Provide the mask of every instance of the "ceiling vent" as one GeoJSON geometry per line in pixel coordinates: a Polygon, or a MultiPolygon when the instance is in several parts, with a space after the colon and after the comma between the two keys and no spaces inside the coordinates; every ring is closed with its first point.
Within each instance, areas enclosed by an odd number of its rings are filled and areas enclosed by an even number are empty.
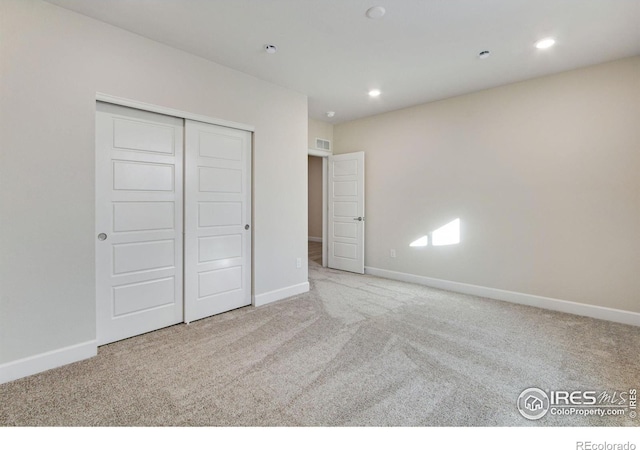
{"type": "Polygon", "coordinates": [[[316,138],[316,149],[326,150],[327,151],[331,151],[331,143],[329,140],[319,139],[321,138],[316,138]]]}

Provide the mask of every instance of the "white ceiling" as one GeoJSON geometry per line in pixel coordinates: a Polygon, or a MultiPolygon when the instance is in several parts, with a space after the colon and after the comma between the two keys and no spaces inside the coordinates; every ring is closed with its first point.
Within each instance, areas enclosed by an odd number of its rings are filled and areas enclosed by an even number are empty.
{"type": "Polygon", "coordinates": [[[337,123],[444,98],[629,56],[640,54],[640,0],[47,0],[50,2],[257,77],[309,95],[309,116],[329,122],[337,123]],[[547,36],[556,37],[557,46],[543,51],[534,48],[534,41],[547,36]],[[366,9],[375,5],[383,6],[388,13],[381,19],[371,20],[365,16],[366,9]],[[275,55],[265,54],[264,44],[276,44],[279,50],[275,55]],[[374,87],[383,91],[380,97],[371,100],[366,93],[374,87]],[[481,60],[476,56],[482,50],[490,50],[491,57],[481,60]],[[329,110],[337,112],[333,119],[328,119],[325,114],[329,110]]]}

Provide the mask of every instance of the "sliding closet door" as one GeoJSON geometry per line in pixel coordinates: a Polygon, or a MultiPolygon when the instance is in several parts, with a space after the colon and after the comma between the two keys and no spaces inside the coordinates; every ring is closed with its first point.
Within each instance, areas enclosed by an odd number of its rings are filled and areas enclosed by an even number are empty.
{"type": "Polygon", "coordinates": [[[182,275],[183,271],[183,119],[102,103],[98,103],[96,118],[96,259],[97,329],[98,345],[104,344],[172,325],[183,321],[182,275]]]}
{"type": "Polygon", "coordinates": [[[187,120],[185,124],[185,295],[185,321],[188,322],[251,304],[251,136],[250,132],[187,120]]]}

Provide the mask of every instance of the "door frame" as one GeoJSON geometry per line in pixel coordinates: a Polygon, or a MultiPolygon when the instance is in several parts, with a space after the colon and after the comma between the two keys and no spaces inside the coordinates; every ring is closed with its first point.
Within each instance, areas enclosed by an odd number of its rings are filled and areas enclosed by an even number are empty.
{"type": "MultiPolygon", "coordinates": [[[[95,96],[94,111],[96,102],[102,102],[165,115],[187,120],[191,120],[250,132],[255,134],[255,126],[216,118],[143,102],[115,96],[97,91],[95,96]]],[[[249,263],[251,267],[250,293],[253,307],[255,306],[254,283],[255,275],[254,266],[255,230],[252,213],[250,226],[251,232],[251,251],[249,263]]],[[[251,174],[253,174],[254,148],[254,136],[251,137],[251,156],[250,160],[251,174]]],[[[253,179],[251,179],[250,199],[252,212],[255,207],[253,191],[253,179]]],[[[97,306],[98,298],[96,293],[95,301],[96,303],[96,324],[98,319],[97,314],[97,306]]],[[[94,205],[94,223],[97,206],[98,205],[94,205]]],[[[183,283],[183,308],[184,306],[184,281],[183,283]]],[[[95,131],[95,116],[94,118],[94,133],[95,131]]]]}
{"type": "Polygon", "coordinates": [[[313,156],[322,158],[322,267],[328,267],[327,238],[327,232],[328,228],[327,217],[327,193],[328,185],[327,181],[328,173],[328,157],[332,156],[332,152],[323,150],[308,148],[308,156],[313,156]]]}

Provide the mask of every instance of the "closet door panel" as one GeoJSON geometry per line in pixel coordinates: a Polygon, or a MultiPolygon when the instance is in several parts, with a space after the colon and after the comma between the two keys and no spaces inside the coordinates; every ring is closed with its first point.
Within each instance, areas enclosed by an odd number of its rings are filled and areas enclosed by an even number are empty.
{"type": "Polygon", "coordinates": [[[251,132],[187,120],[185,126],[185,180],[185,321],[188,322],[251,304],[251,132]]]}
{"type": "Polygon", "coordinates": [[[97,102],[96,122],[96,279],[97,339],[99,345],[105,344],[182,322],[183,316],[183,145],[184,124],[183,119],[97,102]]]}

